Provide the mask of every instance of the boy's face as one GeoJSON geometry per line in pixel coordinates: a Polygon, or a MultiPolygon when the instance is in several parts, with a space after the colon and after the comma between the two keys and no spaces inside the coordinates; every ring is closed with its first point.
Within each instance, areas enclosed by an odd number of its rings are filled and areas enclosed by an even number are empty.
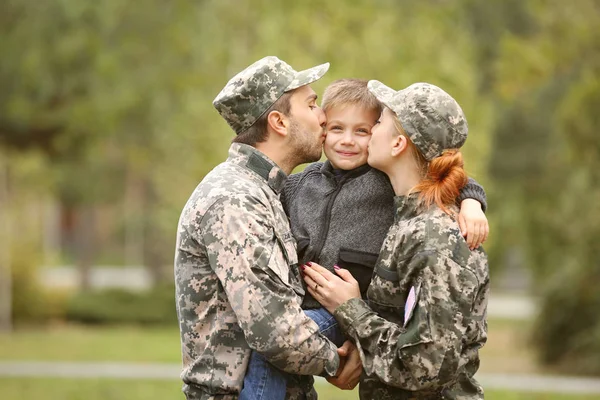
{"type": "Polygon", "coordinates": [[[348,106],[330,108],[327,112],[327,123],[326,127],[327,133],[323,147],[326,156],[335,169],[350,170],[361,166],[367,163],[368,153],[368,145],[371,135],[371,130],[380,115],[376,111],[366,109],[357,105],[346,105],[348,106]]]}

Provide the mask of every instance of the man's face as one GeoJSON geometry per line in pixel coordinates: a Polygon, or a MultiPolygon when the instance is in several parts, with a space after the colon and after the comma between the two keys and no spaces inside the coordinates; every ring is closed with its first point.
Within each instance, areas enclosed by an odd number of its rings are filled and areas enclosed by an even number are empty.
{"type": "Polygon", "coordinates": [[[306,85],[295,90],[290,99],[291,108],[290,113],[291,124],[290,131],[290,140],[295,152],[294,157],[298,159],[298,164],[317,161],[321,158],[322,151],[322,147],[325,137],[325,132],[324,128],[326,121],[325,115],[321,108],[316,104],[317,96],[310,86],[306,85]]]}
{"type": "Polygon", "coordinates": [[[324,151],[327,158],[335,168],[346,170],[351,170],[361,166],[367,163],[368,151],[368,146],[371,135],[371,130],[380,115],[377,111],[367,109],[358,105],[347,105],[340,107],[335,107],[328,109],[327,116],[327,135],[324,144],[324,151]]]}

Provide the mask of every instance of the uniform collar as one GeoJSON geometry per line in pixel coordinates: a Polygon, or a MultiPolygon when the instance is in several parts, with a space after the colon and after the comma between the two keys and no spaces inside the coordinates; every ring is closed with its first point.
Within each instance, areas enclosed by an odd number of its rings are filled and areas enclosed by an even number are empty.
{"type": "Polygon", "coordinates": [[[395,216],[395,220],[399,220],[408,219],[412,218],[419,214],[419,192],[413,192],[406,196],[394,196],[395,216]]]}
{"type": "Polygon", "coordinates": [[[276,163],[271,160],[264,154],[255,148],[246,144],[234,143],[230,147],[228,161],[243,167],[254,172],[266,181],[269,187],[279,194],[283,188],[287,176],[276,163]]]}

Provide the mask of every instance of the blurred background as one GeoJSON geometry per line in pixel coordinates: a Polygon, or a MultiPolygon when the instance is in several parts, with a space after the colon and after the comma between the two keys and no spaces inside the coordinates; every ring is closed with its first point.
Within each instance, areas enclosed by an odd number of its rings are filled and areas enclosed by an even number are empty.
{"type": "MultiPolygon", "coordinates": [[[[231,76],[265,55],[277,55],[298,70],[330,61],[329,74],[312,86],[319,94],[330,81],[345,77],[378,79],[397,90],[419,80],[440,85],[460,102],[469,120],[470,134],[464,149],[467,172],[486,187],[491,234],[487,243],[493,286],[489,310],[489,342],[483,350],[479,375],[490,399],[599,399],[600,393],[600,335],[600,137],[600,1],[518,0],[378,0],[277,2],[262,0],[145,1],[7,0],[0,2],[0,341],[0,391],[3,399],[138,399],[181,398],[179,377],[180,351],[172,279],[172,264],[178,216],[188,197],[203,176],[225,158],[233,134],[210,103],[231,76]]],[[[322,399],[357,398],[318,382],[322,399]]]]}

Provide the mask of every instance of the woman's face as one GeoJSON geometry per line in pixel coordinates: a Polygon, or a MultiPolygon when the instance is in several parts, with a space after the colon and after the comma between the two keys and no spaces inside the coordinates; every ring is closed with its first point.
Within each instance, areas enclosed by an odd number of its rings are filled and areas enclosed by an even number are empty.
{"type": "Polygon", "coordinates": [[[393,160],[392,153],[392,144],[394,139],[398,134],[396,127],[394,123],[396,116],[389,108],[385,107],[381,115],[379,120],[371,130],[371,139],[368,148],[368,164],[374,168],[385,171],[387,166],[391,165],[393,160]]]}

